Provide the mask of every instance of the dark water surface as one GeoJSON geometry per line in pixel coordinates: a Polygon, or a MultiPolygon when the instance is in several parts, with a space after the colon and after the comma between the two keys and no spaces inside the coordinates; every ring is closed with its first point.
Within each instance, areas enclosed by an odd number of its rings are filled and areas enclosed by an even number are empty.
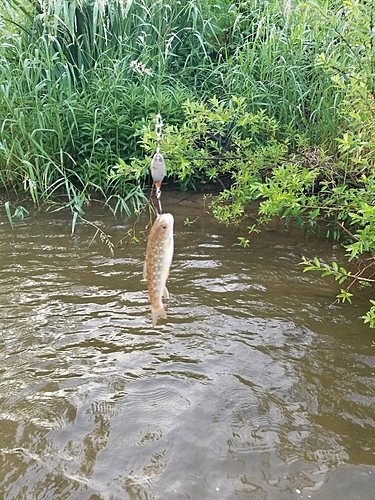
{"type": "MultiPolygon", "coordinates": [[[[375,336],[358,318],[367,310],[366,300],[351,307],[329,307],[338,289],[332,281],[312,273],[302,274],[301,257],[318,255],[328,261],[341,256],[330,243],[275,229],[255,236],[249,249],[237,244],[241,229],[224,227],[205,215],[191,226],[182,224],[186,216],[192,220],[203,204],[200,196],[181,201],[166,193],[163,208],[175,214],[175,257],[169,281],[168,319],[152,328],[146,285],[141,279],[145,240],[139,231],[140,242],[116,249],[114,259],[99,241],[88,247],[95,230],[80,223],[72,238],[69,213],[37,214],[10,230],[3,212],[0,221],[1,272],[0,277],[0,499],[55,500],[139,500],[143,499],[178,500],[281,500],[290,499],[341,500],[373,500],[375,496],[375,351],[370,345],[375,336]]],[[[113,237],[114,244],[126,234],[130,221],[115,221],[109,213],[93,207],[86,216],[113,237]]]]}

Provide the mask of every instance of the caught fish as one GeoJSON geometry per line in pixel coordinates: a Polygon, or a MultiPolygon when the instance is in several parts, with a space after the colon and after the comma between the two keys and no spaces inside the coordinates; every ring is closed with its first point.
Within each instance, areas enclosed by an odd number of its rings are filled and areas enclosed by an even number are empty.
{"type": "Polygon", "coordinates": [[[169,293],[166,287],[166,283],[173,256],[174,244],[173,233],[174,219],[172,214],[166,213],[158,216],[152,227],[148,238],[146,250],[146,257],[143,272],[143,277],[148,281],[148,292],[151,304],[152,318],[152,323],[154,327],[159,319],[167,317],[162,298],[169,298],[169,293]]]}

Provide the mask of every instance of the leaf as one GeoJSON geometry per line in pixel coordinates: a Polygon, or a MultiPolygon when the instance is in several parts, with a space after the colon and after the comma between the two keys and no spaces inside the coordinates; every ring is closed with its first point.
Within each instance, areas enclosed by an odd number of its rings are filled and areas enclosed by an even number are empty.
{"type": "Polygon", "coordinates": [[[342,300],[342,304],[343,303],[346,301],[348,301],[351,305],[352,303],[351,297],[354,295],[346,290],[342,289],[341,288],[341,293],[336,295],[336,297],[342,300]]]}
{"type": "Polygon", "coordinates": [[[316,209],[310,213],[310,217],[311,219],[315,219],[319,214],[320,212],[320,208],[318,208],[316,209]]]}
{"type": "Polygon", "coordinates": [[[8,219],[8,220],[10,224],[12,229],[14,228],[12,217],[10,209],[10,203],[8,200],[4,205],[8,219]]]}
{"type": "Polygon", "coordinates": [[[306,272],[311,270],[315,270],[317,269],[313,266],[308,266],[304,268],[303,271],[304,272],[306,272]]]}
{"type": "Polygon", "coordinates": [[[72,222],[72,229],[71,233],[74,234],[76,224],[77,220],[79,214],[78,211],[74,211],[73,213],[72,222]]]}

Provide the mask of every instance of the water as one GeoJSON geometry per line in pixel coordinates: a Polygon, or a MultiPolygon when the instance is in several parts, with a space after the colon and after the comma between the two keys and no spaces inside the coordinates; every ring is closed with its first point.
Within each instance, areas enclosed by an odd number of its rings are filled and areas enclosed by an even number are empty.
{"type": "MultiPolygon", "coordinates": [[[[244,249],[237,243],[242,228],[226,228],[205,214],[192,225],[183,225],[185,217],[193,218],[202,208],[201,196],[179,198],[171,193],[164,194],[164,209],[175,214],[175,257],[169,280],[168,318],[152,328],[146,285],[141,280],[145,235],[145,220],[138,227],[139,244],[125,244],[111,257],[106,246],[97,241],[89,247],[94,228],[80,224],[72,238],[69,213],[35,214],[11,232],[3,212],[0,228],[1,273],[0,278],[0,499],[139,500],[143,499],[178,500],[264,500],[307,499],[374,500],[375,474],[375,349],[370,347],[375,334],[358,319],[367,309],[367,300],[358,298],[353,306],[329,306],[338,290],[333,282],[312,273],[302,274],[301,257],[318,255],[328,261],[344,257],[329,243],[274,227],[253,238],[250,248],[244,249]]],[[[99,207],[92,207],[86,216],[111,235],[116,244],[130,228],[128,221],[118,221],[99,207]]]]}

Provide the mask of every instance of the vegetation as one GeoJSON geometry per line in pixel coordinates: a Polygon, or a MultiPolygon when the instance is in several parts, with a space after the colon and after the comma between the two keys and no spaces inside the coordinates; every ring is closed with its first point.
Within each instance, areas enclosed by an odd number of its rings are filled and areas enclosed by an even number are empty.
{"type": "MultiPolygon", "coordinates": [[[[160,112],[164,121],[162,149],[167,162],[167,175],[180,189],[191,189],[202,183],[215,182],[223,188],[211,207],[216,218],[230,224],[245,218],[250,202],[260,199],[258,220],[240,240],[248,246],[251,234],[278,216],[288,225],[293,221],[307,232],[323,233],[346,247],[350,269],[314,258],[304,260],[305,270],[316,270],[349,285],[336,296],[340,301],[351,301],[355,283],[373,284],[375,251],[375,2],[363,0],[322,0],[299,2],[288,0],[253,0],[234,2],[227,0],[65,0],[4,0],[0,8],[0,187],[17,194],[27,191],[36,205],[47,203],[72,210],[72,231],[90,201],[99,198],[114,211],[129,214],[140,211],[147,201],[143,188],[150,185],[149,165],[156,146],[155,115],[160,112]]],[[[3,206],[11,225],[28,214],[21,206],[13,210],[8,200],[3,206]]],[[[363,319],[375,328],[375,301],[363,319]]]]}

